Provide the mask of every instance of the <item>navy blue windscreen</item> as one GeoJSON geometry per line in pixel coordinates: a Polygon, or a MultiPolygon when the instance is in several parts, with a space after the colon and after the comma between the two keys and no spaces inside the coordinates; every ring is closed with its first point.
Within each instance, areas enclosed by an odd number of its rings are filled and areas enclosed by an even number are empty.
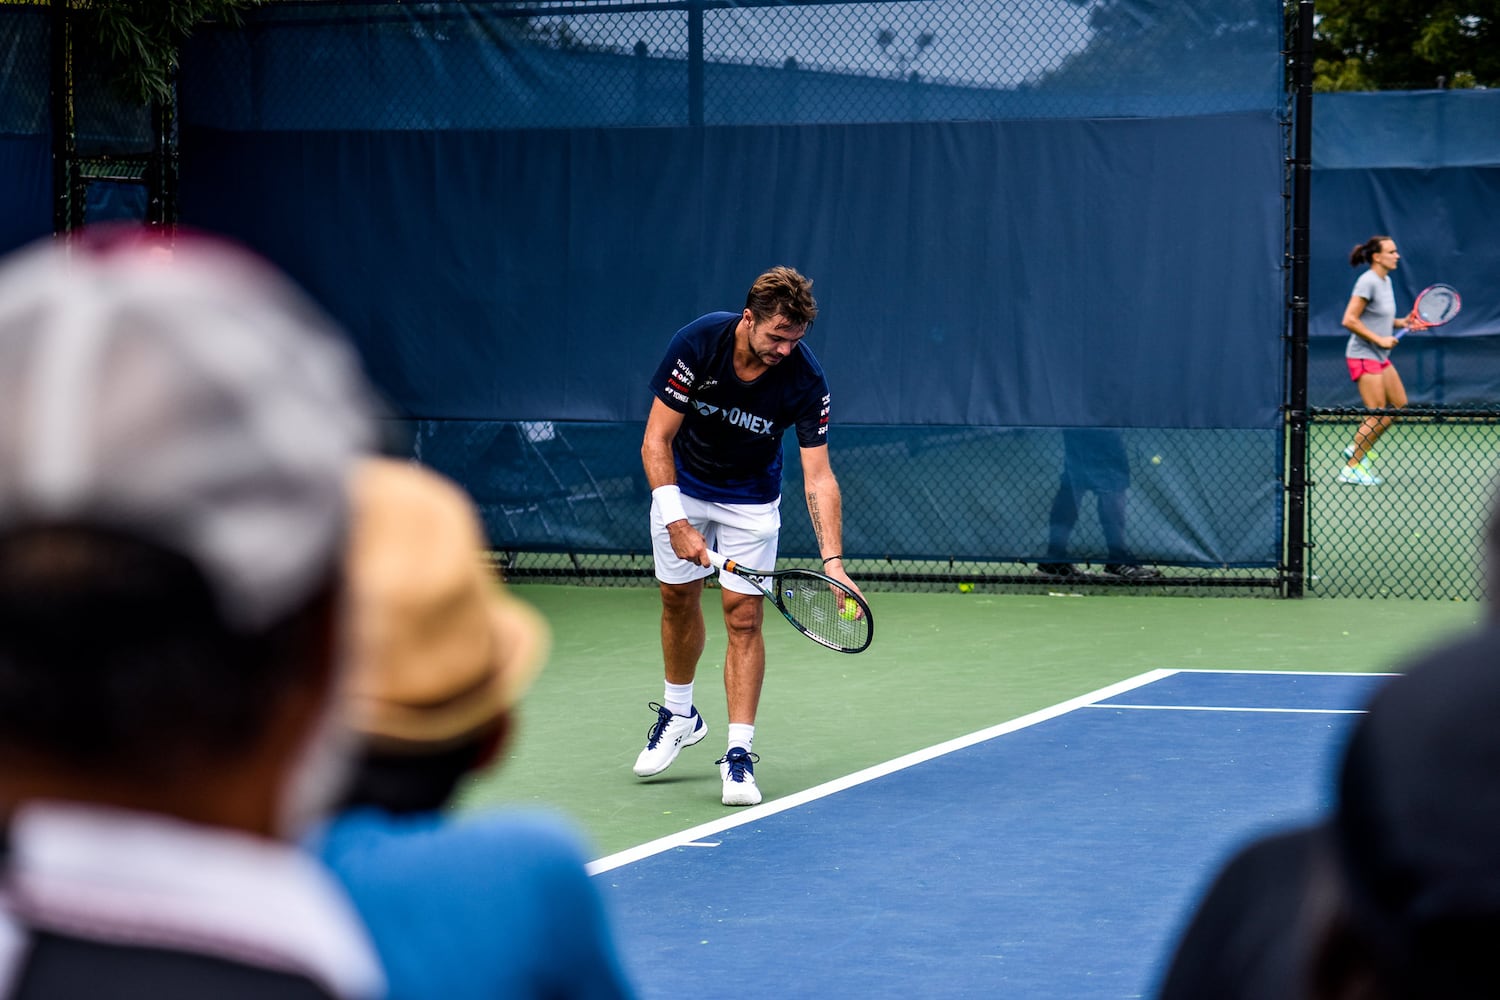
{"type": "MultiPolygon", "coordinates": [[[[1273,566],[1278,556],[1284,203],[1280,4],[1199,0],[1112,5],[1114,20],[1063,0],[1007,5],[966,2],[748,6],[706,14],[701,77],[688,61],[682,9],[512,21],[484,5],[296,5],[252,11],[247,31],[205,30],[188,46],[182,79],[182,219],[237,236],[287,268],[350,328],[396,416],[412,421],[421,454],[480,495],[493,538],[514,547],[633,552],[644,547],[644,489],[637,455],[650,373],[674,330],[706,311],[740,308],[750,281],[769,264],[792,263],[813,277],[822,313],[810,336],[833,384],[834,459],[847,500],[849,550],[907,557],[1038,558],[1047,542],[1047,505],[1059,481],[1062,428],[1119,428],[1136,471],[1130,515],[1142,558],[1186,564],[1273,566]],[[523,427],[547,422],[569,450],[540,463],[523,427]],[[891,17],[905,17],[872,52],[868,42],[891,17]],[[1251,470],[1229,487],[1224,468],[1251,470]]],[[[809,548],[800,517],[787,516],[787,552],[809,548]]],[[[1081,524],[1077,544],[1102,556],[1105,544],[1081,524]]]]}
{"type": "Polygon", "coordinates": [[[88,184],[85,197],[85,218],[89,224],[112,222],[139,222],[145,220],[148,204],[148,193],[144,184],[132,182],[95,181],[88,184]]]}
{"type": "MultiPolygon", "coordinates": [[[[994,560],[1033,560],[1043,558],[1049,541],[1051,510],[1067,470],[1064,429],[862,425],[838,429],[832,446],[845,506],[844,543],[849,552],[902,554],[920,559],[949,559],[973,552],[994,560]]],[[[651,501],[638,459],[643,424],[418,420],[391,436],[403,438],[420,461],[463,481],[480,507],[490,538],[501,549],[649,553],[642,525],[651,501]]],[[[1183,565],[1222,565],[1224,553],[1255,552],[1267,533],[1276,533],[1278,484],[1262,471],[1280,455],[1274,436],[1233,429],[1130,428],[1099,433],[1119,435],[1131,511],[1130,540],[1137,553],[1183,565]],[[1226,453],[1244,460],[1226,464],[1226,453]]],[[[781,545],[784,552],[818,551],[808,520],[795,512],[802,490],[799,465],[787,462],[781,545]]],[[[1108,542],[1091,508],[1072,529],[1071,549],[1107,558],[1108,542]]],[[[795,435],[787,434],[784,447],[795,454],[795,435]]]]}
{"type": "Polygon", "coordinates": [[[51,138],[48,123],[48,86],[47,57],[50,48],[48,13],[43,7],[0,7],[0,254],[51,232],[52,222],[51,138]]]}

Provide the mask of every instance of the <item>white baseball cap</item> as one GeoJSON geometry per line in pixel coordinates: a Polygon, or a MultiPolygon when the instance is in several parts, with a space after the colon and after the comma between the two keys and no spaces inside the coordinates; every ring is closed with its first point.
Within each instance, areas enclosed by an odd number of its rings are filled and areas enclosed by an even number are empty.
{"type": "Polygon", "coordinates": [[[348,522],[348,480],[357,460],[373,446],[375,402],[354,352],[325,316],[286,279],[248,252],[204,236],[177,236],[170,242],[133,228],[86,232],[78,238],[37,243],[0,261],[0,534],[39,525],[84,525],[124,531],[186,556],[205,573],[227,623],[247,629],[263,628],[300,606],[340,563],[348,522]]]}

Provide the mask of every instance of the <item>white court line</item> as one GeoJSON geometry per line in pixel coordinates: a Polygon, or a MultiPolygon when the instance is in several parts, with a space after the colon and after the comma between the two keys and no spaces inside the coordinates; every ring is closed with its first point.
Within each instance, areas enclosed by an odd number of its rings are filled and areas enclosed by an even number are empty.
{"type": "Polygon", "coordinates": [[[1096,702],[1171,676],[1179,671],[1167,669],[1156,669],[1005,723],[920,750],[758,806],[735,810],[733,814],[590,862],[586,868],[590,875],[602,873],[761,819],[935,758],[1063,715],[1096,702]]]}
{"type": "Polygon", "coordinates": [[[1264,670],[1229,668],[1185,668],[1175,671],[1176,673],[1191,674],[1211,673],[1218,674],[1256,674],[1279,675],[1336,677],[1390,677],[1399,676],[1398,672],[1317,671],[1301,670],[1264,670]]]}
{"type": "MultiPolygon", "coordinates": [[[[1365,709],[1343,709],[1273,708],[1234,706],[1168,705],[1111,703],[1081,706],[1089,708],[1114,708],[1140,710],[1224,712],[1310,714],[1345,714],[1354,715],[1365,714],[1365,709]]],[[[1181,674],[1216,674],[1298,676],[1341,677],[1392,677],[1399,675],[1394,672],[1353,672],[1331,671],[1227,669],[1192,668],[1174,671],[1181,674]]]]}
{"type": "Polygon", "coordinates": [[[1104,709],[1123,709],[1153,711],[1165,711],[1238,712],[1249,713],[1357,715],[1366,713],[1364,709],[1271,708],[1260,707],[1128,704],[1117,703],[1083,705],[1082,708],[1104,709]]]}

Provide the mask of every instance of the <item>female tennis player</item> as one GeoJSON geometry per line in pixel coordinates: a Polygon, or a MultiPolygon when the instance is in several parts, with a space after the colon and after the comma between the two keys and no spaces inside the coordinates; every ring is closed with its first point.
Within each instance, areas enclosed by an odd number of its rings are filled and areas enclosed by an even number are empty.
{"type": "MultiPolygon", "coordinates": [[[[1369,266],[1358,277],[1341,323],[1351,333],[1344,353],[1351,379],[1355,381],[1363,404],[1370,409],[1404,408],[1408,401],[1404,385],[1388,354],[1397,343],[1393,330],[1423,327],[1421,320],[1398,317],[1389,274],[1399,266],[1400,256],[1394,239],[1379,234],[1354,247],[1350,256],[1351,267],[1369,266]]],[[[1362,422],[1351,445],[1343,450],[1347,461],[1338,478],[1341,483],[1375,486],[1383,481],[1372,473],[1367,459],[1376,441],[1394,421],[1393,417],[1371,415],[1362,422]]]]}

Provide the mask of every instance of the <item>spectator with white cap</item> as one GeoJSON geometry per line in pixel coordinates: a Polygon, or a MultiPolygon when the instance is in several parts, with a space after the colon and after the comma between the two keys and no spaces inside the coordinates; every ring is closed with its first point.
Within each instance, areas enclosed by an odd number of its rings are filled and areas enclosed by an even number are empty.
{"type": "Polygon", "coordinates": [[[7,833],[0,907],[0,994],[9,997],[296,998],[381,996],[384,977],[362,924],[335,880],[289,841],[330,804],[351,754],[339,715],[341,604],[349,475],[373,439],[373,405],[354,354],[291,284],[249,255],[203,238],[182,237],[167,256],[145,235],[117,233],[31,247],[0,263],[0,807],[7,833]]]}

